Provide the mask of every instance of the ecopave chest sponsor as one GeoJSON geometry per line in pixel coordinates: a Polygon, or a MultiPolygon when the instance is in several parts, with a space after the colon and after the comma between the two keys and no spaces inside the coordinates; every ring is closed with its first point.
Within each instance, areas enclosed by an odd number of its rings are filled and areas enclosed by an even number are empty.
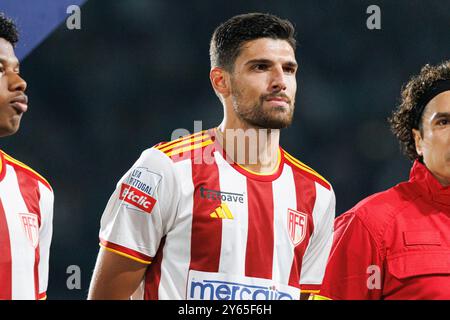
{"type": "Polygon", "coordinates": [[[153,172],[144,167],[136,167],[138,168],[133,168],[130,174],[121,186],[119,199],[124,201],[123,204],[132,209],[138,209],[145,212],[150,213],[156,203],[156,200],[153,196],[158,186],[162,179],[160,175],[153,172]]]}
{"type": "Polygon", "coordinates": [[[205,199],[214,200],[219,200],[223,202],[229,202],[244,203],[244,194],[238,193],[228,192],[217,190],[210,189],[204,188],[204,186],[200,187],[200,194],[201,198],[205,199]]]}
{"type": "Polygon", "coordinates": [[[268,279],[245,277],[238,276],[221,273],[214,273],[191,270],[189,274],[187,290],[187,300],[298,300],[300,297],[300,289],[286,285],[280,284],[268,279]]]}

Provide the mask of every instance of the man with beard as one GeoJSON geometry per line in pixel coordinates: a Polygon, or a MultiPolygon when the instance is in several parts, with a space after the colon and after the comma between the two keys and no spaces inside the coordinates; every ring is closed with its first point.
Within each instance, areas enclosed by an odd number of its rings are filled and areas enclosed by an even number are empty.
{"type": "MultiPolygon", "coordinates": [[[[0,300],[7,300],[16,299],[25,300],[45,299],[48,279],[49,253],[52,235],[53,203],[53,192],[48,182],[34,170],[0,150],[0,300]]],[[[14,52],[14,47],[18,40],[18,33],[13,22],[0,13],[0,138],[15,134],[19,129],[21,118],[28,108],[28,99],[25,93],[27,85],[20,75],[20,69],[19,62],[14,52]]]]}
{"type": "Polygon", "coordinates": [[[158,145],[145,151],[119,182],[104,211],[101,222],[100,237],[101,246],[89,293],[89,299],[223,299],[227,300],[250,299],[299,299],[302,293],[309,294],[319,288],[331,245],[335,203],[334,193],[330,184],[315,171],[290,155],[279,146],[280,129],[290,126],[292,120],[296,90],[296,70],[294,28],[290,22],[268,14],[253,13],[235,16],[218,27],[212,37],[210,49],[211,65],[210,78],[212,85],[224,108],[224,119],[218,127],[158,145]]]}

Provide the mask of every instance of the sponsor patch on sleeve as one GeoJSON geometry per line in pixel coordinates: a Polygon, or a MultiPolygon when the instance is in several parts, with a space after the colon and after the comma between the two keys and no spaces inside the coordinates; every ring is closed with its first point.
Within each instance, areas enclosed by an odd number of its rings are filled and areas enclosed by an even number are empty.
{"type": "Polygon", "coordinates": [[[162,179],[162,176],[149,170],[144,167],[137,167],[132,170],[130,174],[121,185],[120,190],[119,199],[123,201],[122,204],[131,209],[142,211],[147,213],[151,213],[153,208],[157,201],[154,196],[157,188],[162,179]]]}

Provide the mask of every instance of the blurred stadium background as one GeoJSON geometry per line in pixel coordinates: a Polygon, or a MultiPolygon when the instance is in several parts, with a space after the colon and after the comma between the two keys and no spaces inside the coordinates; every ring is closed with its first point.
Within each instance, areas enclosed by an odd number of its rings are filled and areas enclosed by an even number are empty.
{"type": "Polygon", "coordinates": [[[450,57],[450,1],[369,1],[353,0],[347,1],[321,0],[236,1],[90,0],[83,5],[81,12],[81,30],[68,30],[64,22],[22,62],[22,72],[28,83],[30,109],[24,117],[18,134],[0,141],[2,149],[41,172],[51,183],[55,191],[54,229],[48,299],[85,299],[98,250],[98,233],[100,216],[116,182],[145,149],[161,141],[169,141],[174,128],[186,128],[192,132],[194,120],[203,120],[203,128],[215,126],[221,121],[222,108],[209,84],[209,41],[212,32],[219,23],[236,14],[256,11],[273,13],[295,22],[299,45],[297,53],[299,64],[297,100],[294,125],[282,133],[282,145],[291,153],[326,177],[333,184],[337,198],[337,214],[343,213],[367,195],[383,190],[408,177],[410,164],[401,154],[396,140],[391,134],[386,120],[398,102],[401,85],[425,63],[437,63],[450,57]],[[372,4],[380,5],[382,29],[370,31],[366,27],[366,8],[372,4]],[[79,265],[82,272],[81,290],[68,290],[66,268],[70,265],[79,265]]]}

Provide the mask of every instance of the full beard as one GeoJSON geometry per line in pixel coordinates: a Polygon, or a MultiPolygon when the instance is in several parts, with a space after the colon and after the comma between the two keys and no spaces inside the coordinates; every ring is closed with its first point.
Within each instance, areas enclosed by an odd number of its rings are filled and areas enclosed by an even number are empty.
{"type": "Polygon", "coordinates": [[[288,109],[282,106],[268,107],[264,108],[264,103],[269,95],[263,95],[260,97],[258,102],[251,105],[243,105],[240,101],[241,96],[240,92],[235,92],[233,89],[232,96],[233,108],[237,116],[243,121],[255,127],[271,129],[280,129],[289,127],[291,125],[293,118],[294,104],[289,103],[288,109]]]}

